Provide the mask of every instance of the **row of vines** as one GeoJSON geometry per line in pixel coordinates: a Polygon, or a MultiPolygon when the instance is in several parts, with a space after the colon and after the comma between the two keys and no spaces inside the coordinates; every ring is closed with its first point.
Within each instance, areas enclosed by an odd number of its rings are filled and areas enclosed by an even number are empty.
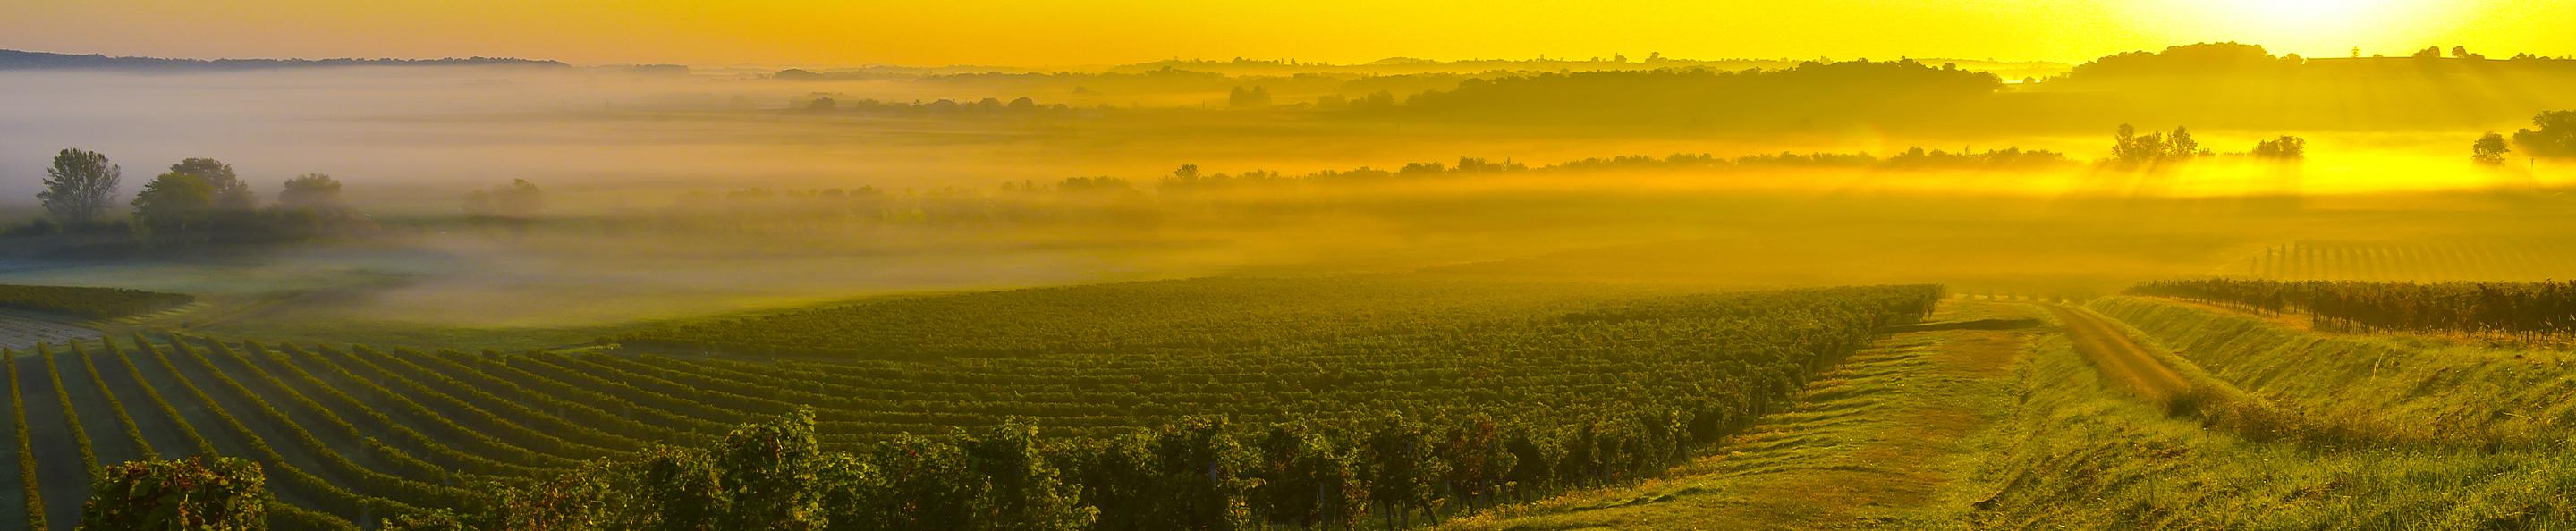
{"type": "MultiPolygon", "coordinates": [[[[1299,282],[1216,280],[1144,285],[1134,308],[1103,307],[1115,294],[1036,290],[955,296],[990,304],[935,303],[950,315],[880,311],[843,318],[854,329],[912,328],[908,339],[828,352],[888,354],[860,360],[752,361],[657,351],[482,353],[226,342],[179,336],[72,344],[100,392],[127,383],[159,411],[133,410],[110,394],[113,415],[83,417],[166,457],[234,455],[260,465],[280,503],[267,517],[282,529],[349,529],[389,518],[515,530],[586,495],[632,519],[589,518],[598,528],[665,527],[674,503],[728,503],[795,490],[818,510],[790,512],[832,528],[1230,529],[1275,525],[1345,528],[1373,519],[1395,528],[1514,500],[1650,477],[1781,403],[1819,369],[1862,346],[1876,328],[1921,318],[1942,295],[1936,285],[1721,293],[1635,287],[1599,289],[1463,283],[1377,284],[1298,298],[1299,282]],[[763,485],[727,468],[788,466],[742,454],[747,432],[811,443],[795,483],[763,485]],[[195,448],[154,448],[133,417],[152,415],[195,448]],[[1015,331],[980,339],[946,334],[998,324],[1015,331]],[[123,371],[100,371],[92,354],[123,371]],[[710,494],[736,488],[771,494],[710,494]]],[[[834,345],[841,332],[818,339],[783,339],[766,344],[834,345]]]]}
{"type": "Polygon", "coordinates": [[[2498,333],[2525,336],[2562,335],[2576,329],[2576,282],[2460,282],[2428,283],[2328,281],[2285,282],[2265,280],[2214,278],[2140,283],[2127,290],[2128,294],[2179,298],[2268,313],[2306,312],[2317,330],[2367,332],[2384,331],[2498,333]]]}

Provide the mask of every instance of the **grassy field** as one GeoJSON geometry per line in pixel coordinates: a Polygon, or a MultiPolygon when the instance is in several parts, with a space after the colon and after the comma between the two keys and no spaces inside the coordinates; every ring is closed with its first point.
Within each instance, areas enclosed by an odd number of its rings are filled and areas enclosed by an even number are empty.
{"type": "Polygon", "coordinates": [[[1623,489],[1571,496],[1465,523],[1472,529],[2576,529],[2576,474],[2563,465],[2576,457],[2563,432],[2568,385],[2558,379],[2558,353],[2500,351],[2409,339],[2320,336],[2208,310],[2142,299],[2112,298],[2088,306],[2136,325],[2119,325],[2192,381],[2238,397],[2237,410],[2182,411],[2136,397],[2102,375],[2057,328],[2062,321],[2033,310],[1957,301],[1931,320],[1957,319],[1966,311],[2019,311],[2045,319],[2051,327],[2013,332],[2012,347],[1962,342],[1985,332],[1952,331],[1894,335],[1812,388],[1796,411],[1779,416],[1729,453],[1700,461],[1680,476],[1623,489]],[[2337,437],[2350,421],[2393,430],[2388,437],[2337,437]],[[1963,358],[2005,363],[1987,374],[1954,362],[1963,358]],[[2264,408],[2271,423],[2246,422],[2246,408],[2264,408]],[[1947,405],[1967,414],[1945,415],[1925,404],[1947,405]],[[2012,351],[1961,358],[1961,354],[1989,349],[2012,351]]]}
{"type": "MultiPolygon", "coordinates": [[[[2033,343],[2054,336],[2041,328],[2004,330],[1949,329],[1899,333],[1888,336],[1809,385],[1799,404],[1669,477],[1626,488],[1576,494],[1456,522],[1454,528],[1472,530],[1621,529],[1827,529],[1884,527],[1943,528],[1962,526],[1979,490],[1960,485],[1977,471],[1980,442],[1991,439],[1992,425],[2012,408],[2033,343]]],[[[2024,304],[1954,301],[1928,319],[1926,323],[2034,319],[2043,312],[2024,304]]]]}

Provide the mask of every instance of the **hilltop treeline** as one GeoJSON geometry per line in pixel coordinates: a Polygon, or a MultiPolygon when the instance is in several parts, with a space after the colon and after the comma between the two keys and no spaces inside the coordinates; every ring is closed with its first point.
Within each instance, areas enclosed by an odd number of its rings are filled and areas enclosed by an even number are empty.
{"type": "Polygon", "coordinates": [[[2011,77],[1956,65],[1907,59],[1724,64],[1608,61],[1617,68],[1500,69],[1463,73],[1421,73],[1385,76],[1321,72],[1237,75],[1177,69],[1210,65],[1178,62],[1153,70],[1111,73],[975,73],[910,77],[883,73],[820,74],[798,71],[781,72],[779,79],[876,78],[1037,97],[1041,102],[1126,103],[1112,96],[1195,94],[1208,107],[1330,110],[1356,119],[1523,123],[1698,129],[1744,132],[1799,131],[1878,126],[1962,131],[2017,132],[2085,130],[2144,116],[2229,129],[2365,129],[2481,126],[2545,110],[2576,107],[2576,58],[2548,58],[2526,53],[2498,60],[2460,47],[2427,49],[2399,56],[2307,57],[2271,54],[2259,46],[2228,42],[2195,44],[2106,56],[2054,75],[2011,77]],[[1219,95],[1251,90],[1272,96],[1218,100],[1219,95]]]}
{"type": "Polygon", "coordinates": [[[1813,125],[1819,120],[1881,119],[1961,104],[1966,100],[1991,94],[2003,86],[2000,78],[1992,74],[1958,69],[1953,65],[1933,66],[1910,60],[1882,62],[1806,62],[1790,68],[1771,70],[1712,71],[1702,69],[1547,73],[1467,80],[1451,91],[1421,93],[1406,99],[1408,109],[1460,118],[1497,117],[1585,119],[1616,119],[1683,114],[1710,124],[1784,126],[1813,125]]]}
{"type": "Polygon", "coordinates": [[[2217,278],[2147,282],[2127,289],[2129,294],[2181,298],[2276,314],[2293,311],[2307,311],[2315,328],[2334,331],[2372,332],[2376,331],[2497,333],[2526,336],[2563,335],[2576,330],[2576,282],[2453,282],[2420,284],[2407,282],[2317,281],[2292,282],[2217,278]]]}
{"type": "Polygon", "coordinates": [[[1329,170],[1297,175],[1258,170],[1232,175],[1222,173],[1202,174],[1195,165],[1188,165],[1159,180],[1159,190],[1176,191],[1249,186],[1356,184],[1414,181],[1436,178],[1520,174],[1574,174],[1605,171],[1715,171],[1796,168],[1830,168],[1908,170],[1978,170],[2033,169],[2073,165],[2078,162],[2054,151],[2011,148],[1979,152],[1931,150],[1915,147],[1884,158],[1867,153],[1788,152],[1725,157],[1704,153],[1678,153],[1661,157],[1643,155],[1585,159],[1535,167],[1505,159],[1498,162],[1478,157],[1460,157],[1454,165],[1437,162],[1411,163],[1391,171],[1364,167],[1348,170],[1329,170]]]}

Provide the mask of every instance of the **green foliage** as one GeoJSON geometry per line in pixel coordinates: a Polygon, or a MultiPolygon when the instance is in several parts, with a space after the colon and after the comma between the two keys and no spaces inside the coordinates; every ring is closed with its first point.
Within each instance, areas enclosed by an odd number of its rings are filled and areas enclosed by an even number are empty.
{"type": "Polygon", "coordinates": [[[28,529],[32,531],[42,531],[48,529],[40,487],[37,475],[37,461],[31,443],[32,432],[29,427],[20,383],[17,354],[12,350],[0,347],[0,362],[6,362],[11,396],[11,409],[18,456],[18,464],[25,504],[28,529]]]}
{"type": "Polygon", "coordinates": [[[170,167],[170,173],[194,176],[201,179],[209,187],[206,207],[227,210],[247,210],[253,208],[256,200],[247,183],[240,179],[230,165],[213,159],[205,158],[188,158],[170,167]]]}
{"type": "Polygon", "coordinates": [[[1977,501],[1961,528],[2144,530],[2243,529],[2568,529],[2576,525],[2576,477],[2563,423],[2548,419],[2567,410],[2568,396],[2533,390],[2567,388],[2569,371],[2533,360],[2566,357],[2565,353],[2430,346],[2384,337],[2354,337],[2304,332],[2259,319],[2148,299],[2105,296],[2086,305],[2127,323],[2201,368],[2303,418],[2295,428],[2333,427],[2351,419],[2382,424],[2363,440],[2315,444],[2310,436],[2260,437],[2209,428],[2204,419],[2174,416],[2163,407],[2126,398],[2065,342],[2037,343],[2012,387],[2014,405],[1977,447],[1981,457],[1960,492],[1977,501]],[[2538,436],[2530,446],[2474,444],[2477,439],[2516,432],[2538,436]],[[2472,444],[2410,445],[2422,435],[2472,444]]]}
{"type": "Polygon", "coordinates": [[[873,349],[931,360],[767,364],[620,354],[470,354],[227,344],[187,337],[136,345],[152,376],[112,344],[100,343],[170,423],[204,456],[217,451],[196,429],[215,429],[278,480],[277,489],[305,507],[279,506],[270,513],[281,528],[347,529],[351,520],[385,519],[393,529],[889,529],[1052,530],[1254,529],[1267,525],[1356,526],[1372,515],[1410,523],[1577,488],[1639,482],[1783,401],[1816,369],[1865,342],[1875,328],[1920,317],[1942,294],[1934,285],[1714,293],[1699,288],[1377,280],[1225,280],[1219,279],[962,295],[827,309],[803,317],[833,338],[876,336],[873,349]],[[848,328],[899,332],[845,335],[848,328]]]}
{"type": "Polygon", "coordinates": [[[64,149],[54,158],[43,183],[46,189],[36,195],[47,210],[71,227],[81,227],[103,218],[121,181],[121,168],[111,162],[103,154],[72,149],[64,149]]]}
{"type": "Polygon", "coordinates": [[[255,531],[268,529],[267,506],[274,502],[265,488],[265,475],[258,464],[238,458],[216,458],[210,463],[200,457],[183,460],[155,460],[130,462],[105,468],[95,482],[91,499],[83,505],[83,530],[140,530],[255,531]]]}
{"type": "Polygon", "coordinates": [[[158,459],[158,455],[127,410],[124,404],[109,387],[89,351],[75,340],[70,345],[71,350],[80,360],[83,369],[89,375],[93,387],[97,389],[122,428],[127,439],[148,458],[158,459]]]}
{"type": "Polygon", "coordinates": [[[80,421],[77,410],[73,407],[71,394],[63,383],[55,357],[49,345],[39,344],[36,348],[58,402],[57,406],[62,412],[67,430],[73,436],[84,470],[95,476],[100,467],[90,438],[80,421]]]}
{"type": "Polygon", "coordinates": [[[0,307],[69,315],[94,319],[106,319],[153,311],[194,302],[196,298],[191,295],[153,292],[119,288],[49,286],[0,285],[0,307]]]}
{"type": "Polygon", "coordinates": [[[2199,300],[2273,313],[2295,310],[2309,311],[2315,327],[2325,330],[2475,332],[2496,331],[2524,334],[2562,334],[2576,329],[2576,282],[2453,282],[2422,284],[2405,282],[2316,281],[2291,282],[2215,278],[2147,282],[2129,288],[2125,293],[2199,300]]]}
{"type": "Polygon", "coordinates": [[[160,175],[144,187],[132,201],[139,222],[156,230],[175,231],[186,231],[193,225],[201,226],[208,221],[207,211],[215,207],[215,198],[218,188],[206,178],[196,175],[174,171],[160,175]]]}

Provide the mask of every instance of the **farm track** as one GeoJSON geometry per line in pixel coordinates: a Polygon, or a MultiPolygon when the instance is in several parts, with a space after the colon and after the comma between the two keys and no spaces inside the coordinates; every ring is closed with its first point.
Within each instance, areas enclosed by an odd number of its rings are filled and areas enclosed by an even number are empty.
{"type": "Polygon", "coordinates": [[[2139,398],[2158,403],[2190,389],[2191,384],[2177,372],[2164,364],[2126,334],[2106,323],[2102,317],[2088,312],[2050,304],[2048,308],[2064,323],[2065,334],[2078,352],[2093,362],[2103,379],[2138,394],[2139,398]]]}
{"type": "Polygon", "coordinates": [[[1789,409],[1764,416],[1762,423],[1687,469],[1696,473],[1546,502],[1519,515],[1483,515],[1466,520],[1454,527],[1471,531],[1517,531],[1585,529],[1656,531],[1688,529],[1938,529],[1959,510],[1939,495],[1968,471],[1953,464],[1974,450],[1968,439],[2011,407],[2017,364],[2034,342],[2058,332],[2037,326],[2035,305],[1974,301],[1949,301],[1923,325],[1898,327],[1817,377],[1789,409]]]}

